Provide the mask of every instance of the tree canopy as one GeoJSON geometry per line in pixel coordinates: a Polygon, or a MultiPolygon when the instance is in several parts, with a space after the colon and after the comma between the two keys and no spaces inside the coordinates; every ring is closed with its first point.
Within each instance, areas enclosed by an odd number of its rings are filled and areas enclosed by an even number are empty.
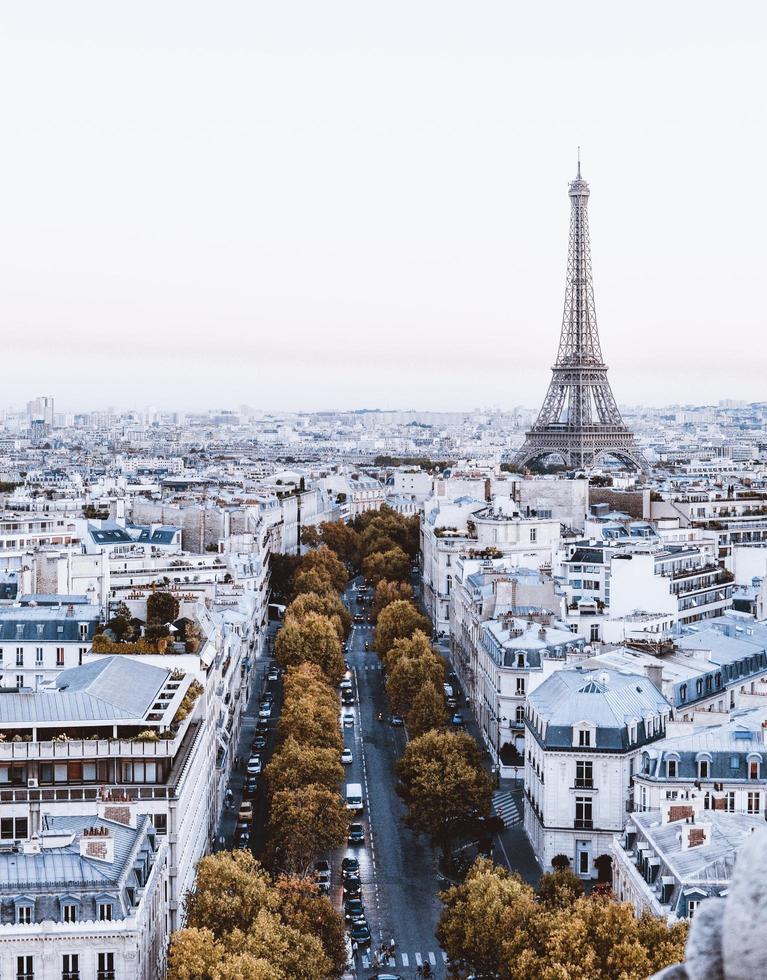
{"type": "Polygon", "coordinates": [[[405,581],[391,581],[387,579],[380,579],[376,586],[373,600],[372,611],[373,620],[376,620],[385,607],[397,600],[408,601],[412,601],[411,586],[405,581]]]}
{"type": "Polygon", "coordinates": [[[344,640],[350,632],[352,623],[352,617],[345,605],[335,593],[326,592],[319,594],[315,592],[308,591],[299,595],[290,603],[285,615],[285,622],[296,620],[300,622],[310,611],[330,618],[336,625],[340,640],[344,640]]]}
{"type": "Polygon", "coordinates": [[[432,730],[411,740],[397,766],[399,781],[397,791],[408,808],[406,822],[414,830],[428,834],[433,844],[439,846],[447,858],[453,844],[462,834],[469,833],[489,814],[491,805],[492,781],[482,765],[480,751],[475,741],[467,733],[432,730]]]}
{"type": "Polygon", "coordinates": [[[284,667],[296,666],[307,662],[317,664],[331,683],[335,684],[339,682],[345,670],[342,648],[337,626],[331,619],[314,612],[307,612],[300,620],[286,615],[286,620],[275,641],[275,655],[279,664],[284,667]]]}
{"type": "Polygon", "coordinates": [[[172,593],[161,591],[150,593],[147,599],[147,621],[150,626],[165,624],[175,621],[179,614],[179,601],[172,593]]]}
{"type": "Polygon", "coordinates": [[[453,962],[462,964],[457,976],[465,977],[472,973],[497,976],[504,980],[614,980],[641,980],[665,966],[683,959],[687,925],[680,923],[669,928],[664,921],[648,915],[637,918],[630,904],[622,904],[603,894],[584,898],[567,871],[544,875],[538,895],[518,877],[484,859],[477,860],[464,882],[442,893],[443,910],[437,930],[437,938],[453,962]]]}
{"type": "Polygon", "coordinates": [[[429,635],[431,631],[431,624],[428,618],[419,613],[413,604],[409,601],[397,600],[388,605],[381,613],[378,619],[374,636],[374,646],[380,656],[384,657],[398,639],[409,638],[418,630],[422,631],[425,635],[429,635]]]}
{"type": "Polygon", "coordinates": [[[362,572],[368,580],[376,584],[383,579],[396,580],[401,580],[407,577],[410,564],[407,554],[399,546],[395,545],[385,550],[374,550],[362,560],[362,572]]]}
{"type": "Polygon", "coordinates": [[[348,816],[338,789],[331,790],[318,784],[304,785],[298,792],[291,789],[281,789],[273,794],[270,801],[269,834],[268,854],[270,866],[284,873],[305,875],[317,855],[340,846],[345,841],[348,824],[348,816]]]}

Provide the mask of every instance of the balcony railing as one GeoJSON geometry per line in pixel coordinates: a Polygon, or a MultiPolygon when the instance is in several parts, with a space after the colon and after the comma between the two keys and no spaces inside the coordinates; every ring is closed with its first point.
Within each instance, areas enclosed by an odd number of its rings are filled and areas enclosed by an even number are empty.
{"type": "Polygon", "coordinates": [[[574,829],[593,829],[593,819],[582,819],[576,818],[574,821],[574,829]]]}
{"type": "Polygon", "coordinates": [[[106,739],[85,740],[19,742],[0,742],[0,762],[10,762],[113,758],[120,757],[174,758],[184,737],[182,732],[173,739],[160,739],[147,741],[123,739],[110,740],[106,739]]]}
{"type": "Polygon", "coordinates": [[[580,788],[593,789],[594,787],[593,778],[575,778],[575,788],[580,788]]]}

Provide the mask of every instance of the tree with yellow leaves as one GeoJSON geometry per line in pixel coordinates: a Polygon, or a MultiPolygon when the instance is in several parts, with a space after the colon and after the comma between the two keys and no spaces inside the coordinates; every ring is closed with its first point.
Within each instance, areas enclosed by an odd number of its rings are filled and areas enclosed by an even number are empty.
{"type": "Polygon", "coordinates": [[[332,685],[339,682],[345,669],[341,643],[336,625],[328,618],[315,612],[307,612],[300,620],[288,619],[280,631],[275,642],[275,655],[279,664],[284,667],[296,666],[306,662],[318,664],[332,685]]]}

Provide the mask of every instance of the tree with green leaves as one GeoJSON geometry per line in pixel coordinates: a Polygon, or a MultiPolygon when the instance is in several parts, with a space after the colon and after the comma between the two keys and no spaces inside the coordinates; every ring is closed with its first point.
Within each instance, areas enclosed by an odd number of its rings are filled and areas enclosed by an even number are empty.
{"type": "Polygon", "coordinates": [[[178,618],[179,612],[179,601],[173,594],[161,591],[151,593],[147,599],[147,622],[150,626],[161,625],[174,622],[178,618]]]}
{"type": "Polygon", "coordinates": [[[397,766],[398,784],[397,791],[408,808],[406,823],[414,830],[427,834],[434,845],[440,847],[447,861],[456,841],[464,834],[471,833],[490,812],[493,783],[483,766],[480,751],[475,741],[467,733],[432,730],[410,741],[397,766]]]}
{"type": "Polygon", "coordinates": [[[411,602],[399,600],[388,605],[380,614],[374,635],[374,647],[380,656],[384,658],[397,639],[411,638],[415,632],[420,630],[425,635],[429,635],[431,630],[431,623],[426,617],[419,613],[411,602]]]}

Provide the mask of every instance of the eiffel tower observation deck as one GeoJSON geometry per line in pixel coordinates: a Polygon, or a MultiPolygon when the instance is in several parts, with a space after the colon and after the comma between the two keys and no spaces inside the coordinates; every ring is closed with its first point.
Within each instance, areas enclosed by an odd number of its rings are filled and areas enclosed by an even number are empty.
{"type": "Polygon", "coordinates": [[[611,389],[602,355],[597,326],[593,289],[588,221],[589,184],[582,178],[579,157],[577,176],[569,185],[571,211],[566,285],[563,318],[558,353],[547,395],[534,426],[527,432],[525,441],[512,460],[517,466],[525,466],[552,456],[559,457],[568,467],[590,469],[604,457],[611,456],[632,468],[647,472],[649,468],[631,432],[624,423],[611,389]]]}

